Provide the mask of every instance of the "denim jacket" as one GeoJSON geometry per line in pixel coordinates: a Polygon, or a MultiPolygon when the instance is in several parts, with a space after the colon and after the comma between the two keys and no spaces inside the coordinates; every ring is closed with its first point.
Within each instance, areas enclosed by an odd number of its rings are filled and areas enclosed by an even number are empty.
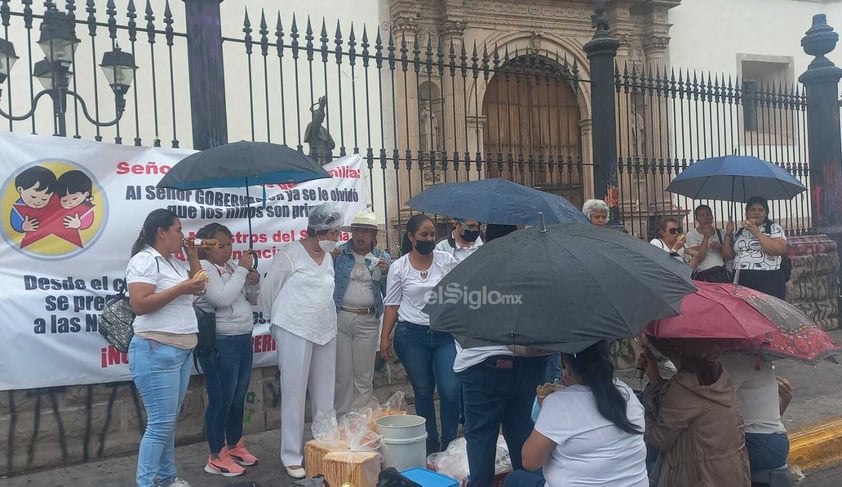
{"type": "MultiPolygon", "coordinates": [[[[352,245],[350,241],[343,244],[339,247],[342,251],[338,257],[334,257],[335,282],[334,299],[337,311],[341,305],[348,286],[350,275],[356,262],[354,255],[352,253],[352,245]]],[[[374,297],[376,317],[381,317],[384,309],[383,300],[386,288],[386,275],[382,275],[379,281],[374,281],[372,286],[374,297]]],[[[379,258],[385,258],[387,264],[391,265],[391,256],[386,252],[376,247],[372,251],[373,255],[379,258]]],[[[375,268],[374,272],[380,272],[379,268],[375,268]]]]}

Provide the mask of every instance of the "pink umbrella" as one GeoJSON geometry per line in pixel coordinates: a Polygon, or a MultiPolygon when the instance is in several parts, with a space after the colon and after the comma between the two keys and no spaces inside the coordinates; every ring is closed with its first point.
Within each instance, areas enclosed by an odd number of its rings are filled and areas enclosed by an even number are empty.
{"type": "Polygon", "coordinates": [[[813,364],[833,354],[842,352],[842,348],[835,344],[829,335],[816,325],[802,312],[787,302],[749,288],[733,284],[696,282],[698,291],[683,298],[679,315],[650,322],[645,331],[649,335],[659,338],[688,339],[719,339],[724,351],[758,352],[774,357],[795,359],[813,364]]]}

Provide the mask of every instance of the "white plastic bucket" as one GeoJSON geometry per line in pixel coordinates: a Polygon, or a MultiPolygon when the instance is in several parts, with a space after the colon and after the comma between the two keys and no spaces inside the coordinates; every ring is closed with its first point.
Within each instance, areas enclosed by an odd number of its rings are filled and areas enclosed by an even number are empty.
{"type": "Polygon", "coordinates": [[[380,452],[383,458],[383,468],[393,467],[399,471],[417,467],[426,468],[426,442],[427,434],[425,428],[426,420],[422,417],[414,415],[391,415],[381,417],[375,420],[375,428],[382,437],[380,452]]]}

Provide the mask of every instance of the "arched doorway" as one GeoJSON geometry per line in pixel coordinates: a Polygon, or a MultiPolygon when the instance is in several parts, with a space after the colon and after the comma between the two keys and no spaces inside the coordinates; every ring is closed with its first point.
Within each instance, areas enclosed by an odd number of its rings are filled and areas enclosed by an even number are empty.
{"type": "Polygon", "coordinates": [[[488,178],[500,177],[563,196],[581,208],[584,199],[581,154],[580,117],[576,92],[564,78],[562,66],[549,58],[535,54],[526,54],[508,60],[498,68],[489,82],[483,98],[483,113],[487,119],[484,128],[484,148],[488,178]]]}

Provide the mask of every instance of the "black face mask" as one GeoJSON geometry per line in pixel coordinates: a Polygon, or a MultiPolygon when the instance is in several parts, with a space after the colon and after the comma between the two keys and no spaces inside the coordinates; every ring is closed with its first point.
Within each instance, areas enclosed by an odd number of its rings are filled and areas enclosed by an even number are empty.
{"type": "Polygon", "coordinates": [[[475,242],[478,238],[480,234],[480,230],[464,230],[462,235],[462,239],[468,242],[475,242]]]}
{"type": "Polygon", "coordinates": [[[417,252],[423,255],[427,255],[433,252],[435,245],[434,241],[427,240],[425,241],[416,241],[415,248],[417,252]]]}

